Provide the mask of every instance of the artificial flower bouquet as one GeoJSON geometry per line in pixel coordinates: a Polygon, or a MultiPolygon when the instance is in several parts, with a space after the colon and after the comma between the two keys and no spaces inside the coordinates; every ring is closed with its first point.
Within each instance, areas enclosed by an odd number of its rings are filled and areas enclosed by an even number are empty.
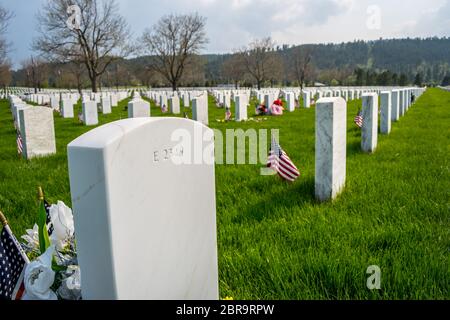
{"type": "Polygon", "coordinates": [[[24,278],[24,290],[23,300],[81,300],[81,290],[80,271],[77,260],[76,247],[74,232],[74,222],[71,208],[67,207],[62,201],[58,201],[57,204],[50,205],[45,202],[42,191],[40,189],[39,209],[37,222],[32,229],[26,230],[26,234],[21,237],[24,241],[21,245],[30,261],[25,267],[24,278]]]}

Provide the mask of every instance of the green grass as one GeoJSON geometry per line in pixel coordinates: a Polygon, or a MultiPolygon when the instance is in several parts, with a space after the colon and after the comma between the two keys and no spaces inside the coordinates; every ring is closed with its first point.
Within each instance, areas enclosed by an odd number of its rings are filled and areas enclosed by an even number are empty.
{"type": "MultiPolygon", "coordinates": [[[[274,176],[259,176],[260,165],[216,165],[220,297],[231,296],[237,299],[450,299],[450,267],[449,154],[450,148],[449,125],[450,93],[437,89],[429,89],[399,122],[393,124],[392,134],[380,137],[377,152],[371,155],[360,152],[360,132],[352,122],[362,101],[350,101],[348,109],[348,130],[347,179],[345,191],[335,202],[318,204],[314,198],[314,108],[297,110],[280,117],[268,117],[267,122],[220,123],[215,120],[224,118],[224,109],[217,109],[210,98],[210,127],[223,130],[235,128],[280,129],[280,143],[301,171],[301,178],[291,185],[274,176]],[[381,291],[371,291],[366,288],[366,270],[369,265],[378,265],[381,269],[381,291]]],[[[78,124],[76,120],[65,120],[55,115],[57,154],[51,157],[29,161],[18,159],[16,152],[15,135],[7,101],[2,101],[0,106],[0,207],[10,220],[13,230],[19,235],[34,224],[37,208],[36,187],[42,185],[50,202],[61,200],[70,205],[70,197],[66,150],[68,143],[91,128],[78,124]]],[[[127,117],[125,100],[109,116],[100,115],[100,122],[104,123],[127,117]]],[[[152,103],[152,116],[162,116],[160,110],[152,103]]],[[[249,116],[253,116],[253,108],[249,108],[249,116]]]]}

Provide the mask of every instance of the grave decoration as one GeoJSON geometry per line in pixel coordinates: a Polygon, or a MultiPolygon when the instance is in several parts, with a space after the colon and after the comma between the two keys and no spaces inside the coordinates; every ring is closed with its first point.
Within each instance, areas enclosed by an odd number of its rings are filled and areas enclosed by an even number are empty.
{"type": "Polygon", "coordinates": [[[283,115],[284,108],[283,106],[283,102],[279,99],[278,99],[274,101],[271,107],[271,114],[275,116],[283,115]]]}
{"type": "MultiPolygon", "coordinates": [[[[74,230],[74,222],[71,208],[67,207],[61,200],[51,206],[46,202],[41,188],[39,188],[39,205],[37,221],[33,228],[26,230],[26,234],[21,237],[22,241],[19,248],[26,256],[26,262],[21,276],[16,286],[22,292],[20,296],[22,300],[81,300],[80,270],[78,266],[74,230]]],[[[20,297],[15,295],[16,300],[20,297]]]]}
{"type": "Polygon", "coordinates": [[[266,106],[263,104],[261,104],[257,106],[255,111],[256,115],[266,115],[268,114],[268,110],[266,106]]]}

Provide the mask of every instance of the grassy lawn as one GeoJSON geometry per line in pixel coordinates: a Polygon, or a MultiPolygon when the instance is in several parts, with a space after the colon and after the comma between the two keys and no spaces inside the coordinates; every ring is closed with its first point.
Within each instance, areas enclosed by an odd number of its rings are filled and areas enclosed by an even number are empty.
{"type": "MultiPolygon", "coordinates": [[[[429,89],[399,122],[393,124],[392,134],[380,137],[377,152],[371,155],[360,152],[360,130],[352,123],[362,100],[350,101],[348,109],[348,128],[347,181],[344,193],[333,203],[318,204],[314,198],[314,152],[315,108],[298,110],[280,117],[268,117],[266,122],[222,123],[215,121],[224,118],[224,109],[216,109],[210,96],[209,118],[211,127],[223,130],[237,128],[280,129],[280,143],[301,171],[301,177],[293,184],[284,183],[276,176],[260,176],[261,165],[216,165],[220,297],[230,296],[236,299],[450,299],[450,226],[449,197],[450,185],[449,168],[450,148],[450,93],[437,89],[429,89]],[[381,291],[371,291],[366,288],[366,268],[372,264],[381,267],[381,291]]],[[[61,200],[70,205],[70,197],[66,150],[67,143],[91,129],[80,124],[74,119],[63,119],[55,114],[57,152],[55,156],[27,161],[17,158],[15,134],[7,101],[0,101],[0,208],[7,216],[15,233],[20,235],[34,224],[37,208],[36,187],[42,185],[50,202],[61,200]]],[[[127,117],[126,99],[109,116],[99,115],[101,124],[127,117]]],[[[152,116],[163,116],[158,108],[152,103],[152,116]]],[[[249,117],[254,114],[253,108],[249,108],[249,117]]],[[[77,104],[75,113],[81,108],[77,104]]]]}

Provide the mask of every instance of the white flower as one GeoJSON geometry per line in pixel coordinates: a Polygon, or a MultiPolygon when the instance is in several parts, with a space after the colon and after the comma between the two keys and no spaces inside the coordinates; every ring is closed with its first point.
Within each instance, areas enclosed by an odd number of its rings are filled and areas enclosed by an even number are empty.
{"type": "Polygon", "coordinates": [[[31,249],[29,250],[37,250],[39,247],[39,235],[38,230],[39,228],[37,224],[35,224],[33,228],[34,229],[27,229],[26,232],[27,234],[22,236],[21,238],[25,240],[27,243],[27,247],[31,249]]]}
{"type": "Polygon", "coordinates": [[[58,289],[58,293],[62,299],[67,300],[81,300],[81,287],[80,270],[77,265],[69,265],[65,273],[68,277],[62,281],[60,288],[58,289]]]}
{"type": "Polygon", "coordinates": [[[22,300],[57,300],[57,295],[49,288],[53,285],[55,277],[55,272],[51,269],[53,253],[55,249],[54,246],[50,246],[44,254],[26,266],[24,278],[25,294],[22,300]]]}
{"type": "Polygon", "coordinates": [[[58,201],[57,205],[52,205],[49,210],[50,218],[53,225],[53,232],[50,238],[51,242],[56,246],[57,250],[62,250],[66,244],[67,240],[73,236],[74,232],[74,222],[72,212],[72,210],[68,207],[62,201],[58,201]]]}
{"type": "Polygon", "coordinates": [[[72,265],[67,268],[67,272],[73,272],[72,275],[65,280],[66,282],[67,287],[72,290],[81,290],[81,281],[80,270],[79,266],[73,265],[72,265]]]}

